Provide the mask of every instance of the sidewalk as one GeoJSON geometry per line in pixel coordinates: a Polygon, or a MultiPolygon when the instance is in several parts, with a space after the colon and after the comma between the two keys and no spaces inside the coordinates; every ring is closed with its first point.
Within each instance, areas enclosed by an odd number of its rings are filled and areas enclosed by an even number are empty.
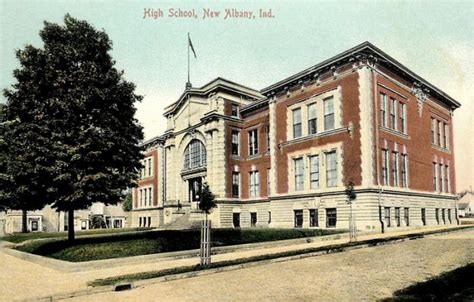
{"type": "MultiPolygon", "coordinates": [[[[22,259],[11,255],[11,251],[5,251],[5,248],[0,248],[0,300],[19,300],[28,299],[87,289],[87,283],[100,278],[104,278],[127,274],[159,270],[183,266],[195,265],[199,263],[199,257],[194,257],[183,259],[162,259],[153,263],[149,261],[127,265],[122,263],[118,266],[111,265],[108,267],[79,272],[65,272],[43,265],[22,259]]],[[[212,256],[212,262],[216,262],[246,258],[254,256],[284,252],[346,243],[350,240],[345,236],[344,238],[304,243],[300,242],[285,246],[262,247],[249,250],[237,250],[212,256]]],[[[394,231],[383,234],[370,234],[357,236],[359,241],[397,236],[408,234],[418,234],[431,231],[441,230],[454,231],[464,226],[443,226],[441,227],[428,227],[406,231],[394,231]]]]}

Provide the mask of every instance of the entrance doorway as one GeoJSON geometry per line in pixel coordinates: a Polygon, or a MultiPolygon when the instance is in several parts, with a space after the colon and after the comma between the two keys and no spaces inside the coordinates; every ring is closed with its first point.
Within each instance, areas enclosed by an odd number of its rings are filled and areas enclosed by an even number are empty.
{"type": "Polygon", "coordinates": [[[199,202],[201,199],[202,179],[202,177],[195,177],[197,178],[192,178],[188,180],[189,192],[189,196],[190,202],[199,202]]]}

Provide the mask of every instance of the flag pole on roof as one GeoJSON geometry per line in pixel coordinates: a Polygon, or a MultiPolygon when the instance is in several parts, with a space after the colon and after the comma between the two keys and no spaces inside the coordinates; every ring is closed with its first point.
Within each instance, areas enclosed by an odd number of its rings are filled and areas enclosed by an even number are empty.
{"type": "Polygon", "coordinates": [[[188,34],[188,77],[186,85],[186,89],[190,89],[192,86],[191,82],[190,81],[190,50],[192,51],[195,58],[197,58],[196,53],[193,46],[190,36],[189,32],[188,34]]]}

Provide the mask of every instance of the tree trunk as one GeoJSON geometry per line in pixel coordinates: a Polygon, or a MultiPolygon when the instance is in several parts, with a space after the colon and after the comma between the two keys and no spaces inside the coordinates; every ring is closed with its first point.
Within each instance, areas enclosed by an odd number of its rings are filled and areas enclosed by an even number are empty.
{"type": "Polygon", "coordinates": [[[26,233],[28,232],[27,225],[27,210],[23,209],[22,212],[22,233],[26,233]]]}
{"type": "Polygon", "coordinates": [[[72,209],[71,208],[68,212],[68,241],[73,241],[75,238],[74,221],[74,210],[72,209]]]}

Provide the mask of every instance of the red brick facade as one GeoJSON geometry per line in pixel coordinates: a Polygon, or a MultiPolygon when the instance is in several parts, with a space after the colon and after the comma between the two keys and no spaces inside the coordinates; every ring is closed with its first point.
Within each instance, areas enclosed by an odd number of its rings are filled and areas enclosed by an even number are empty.
{"type": "Polygon", "coordinates": [[[146,215],[148,224],[153,210],[162,211],[156,216],[160,223],[168,223],[184,214],[182,207],[188,211],[197,210],[200,183],[207,182],[214,193],[219,206],[213,215],[218,226],[333,227],[348,228],[349,212],[345,188],[351,182],[358,195],[358,227],[369,230],[390,225],[405,226],[439,224],[441,212],[445,223],[451,223],[456,211],[453,130],[452,113],[460,104],[418,76],[371,44],[367,42],[259,91],[219,78],[200,88],[188,88],[180,98],[166,109],[168,128],[164,135],[155,139],[160,142],[160,147],[150,146],[144,156],[153,160],[153,175],[141,179],[133,193],[135,210],[141,213],[138,222],[146,215]],[[153,203],[146,207],[140,206],[139,189],[152,186],[153,190],[153,203]],[[258,141],[258,150],[254,155],[248,152],[256,147],[258,141]],[[399,218],[403,209],[403,221],[399,218]]]}

